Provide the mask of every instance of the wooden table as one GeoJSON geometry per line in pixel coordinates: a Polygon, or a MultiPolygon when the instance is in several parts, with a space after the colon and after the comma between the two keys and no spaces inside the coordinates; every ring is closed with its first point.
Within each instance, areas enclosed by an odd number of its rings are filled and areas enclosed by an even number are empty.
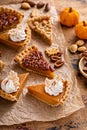
{"type": "MultiPolygon", "coordinates": [[[[70,54],[70,58],[73,66],[74,68],[72,69],[76,71],[76,73],[78,79],[82,84],[81,93],[83,100],[85,104],[85,108],[82,109],[74,113],[68,117],[55,121],[49,122],[36,122],[26,123],[18,125],[5,127],[5,126],[0,127],[0,130],[87,130],[87,107],[86,109],[87,105],[87,79],[84,80],[82,76],[81,75],[79,76],[77,75],[78,73],[77,69],[76,65],[77,67],[77,62],[78,56],[72,55],[69,53],[70,54]]],[[[74,1],[68,0],[54,0],[56,8],[57,8],[58,13],[65,7],[71,6],[77,8],[78,6],[80,10],[83,15],[87,17],[86,14],[87,16],[87,12],[86,10],[87,6],[87,2],[86,2],[87,0],[76,0],[78,1],[72,0],[74,1]]],[[[65,38],[67,42],[67,46],[68,46],[75,41],[74,36],[73,28],[70,28],[62,27],[64,35],[65,35],[65,38]]]]}

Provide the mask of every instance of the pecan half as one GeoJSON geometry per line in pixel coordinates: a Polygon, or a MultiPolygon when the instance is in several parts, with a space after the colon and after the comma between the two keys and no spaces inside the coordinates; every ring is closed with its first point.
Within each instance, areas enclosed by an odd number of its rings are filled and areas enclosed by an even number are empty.
{"type": "Polygon", "coordinates": [[[35,2],[31,1],[28,2],[31,7],[33,7],[37,4],[35,2]]]}
{"type": "Polygon", "coordinates": [[[54,64],[54,67],[58,68],[61,67],[64,63],[64,61],[59,60],[61,61],[57,60],[54,64]]]}
{"type": "Polygon", "coordinates": [[[86,56],[87,58],[87,50],[83,52],[82,55],[82,56],[86,56]]]}
{"type": "Polygon", "coordinates": [[[37,6],[38,9],[44,7],[45,3],[41,2],[39,2],[38,1],[37,6]]]}
{"type": "Polygon", "coordinates": [[[50,5],[48,2],[45,7],[45,11],[47,12],[50,11],[51,6],[50,5]]]}
{"type": "Polygon", "coordinates": [[[57,55],[53,55],[50,57],[51,61],[55,61],[54,62],[58,60],[61,60],[61,57],[58,57],[57,55]]]}
{"type": "Polygon", "coordinates": [[[61,56],[62,56],[63,53],[61,51],[56,54],[54,55],[61,56]]]}

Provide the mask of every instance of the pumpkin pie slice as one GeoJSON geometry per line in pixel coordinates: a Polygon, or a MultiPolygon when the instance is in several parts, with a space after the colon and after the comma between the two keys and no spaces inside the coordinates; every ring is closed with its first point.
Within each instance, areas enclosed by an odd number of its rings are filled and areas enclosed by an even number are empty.
{"type": "Polygon", "coordinates": [[[20,24],[18,25],[17,26],[17,27],[8,31],[1,34],[0,35],[0,43],[2,43],[11,47],[17,50],[23,47],[24,47],[30,43],[31,37],[31,31],[29,27],[28,26],[27,24],[26,27],[22,27],[24,26],[20,24]]]}
{"type": "Polygon", "coordinates": [[[22,73],[24,74],[20,74],[18,75],[19,79],[19,83],[20,83],[18,90],[16,92],[8,93],[2,90],[1,87],[1,82],[4,80],[0,80],[0,97],[1,97],[7,100],[13,101],[17,101],[18,100],[21,93],[24,87],[24,83],[25,84],[28,77],[29,73],[22,73]]]}
{"type": "Polygon", "coordinates": [[[31,71],[36,73],[42,75],[52,78],[54,77],[54,70],[44,57],[41,51],[39,51],[36,45],[32,45],[30,46],[18,54],[14,59],[15,63],[16,62],[23,68],[27,71],[31,71]]]}
{"type": "Polygon", "coordinates": [[[2,7],[1,5],[0,10],[0,32],[8,30],[14,27],[19,23],[21,22],[24,15],[18,11],[10,8],[2,7]]]}
{"type": "MultiPolygon", "coordinates": [[[[52,86],[48,86],[48,88],[45,88],[46,86],[44,83],[42,84],[32,86],[28,86],[27,89],[28,89],[28,93],[30,94],[41,101],[49,105],[54,106],[63,105],[65,102],[68,96],[70,88],[69,83],[67,80],[64,80],[62,81],[63,85],[62,91],[60,91],[61,90],[59,87],[59,90],[60,92],[57,96],[57,92],[58,88],[55,88],[59,86],[57,85],[53,90],[52,86]],[[46,93],[49,91],[50,94],[46,93]],[[53,94],[54,92],[55,96],[53,94]]],[[[55,81],[51,84],[53,84],[54,87],[55,85],[55,81]]]]}
{"type": "Polygon", "coordinates": [[[29,25],[31,29],[35,32],[40,36],[50,45],[52,44],[52,25],[50,21],[50,17],[48,16],[38,16],[36,17],[30,18],[28,22],[29,25]]]}

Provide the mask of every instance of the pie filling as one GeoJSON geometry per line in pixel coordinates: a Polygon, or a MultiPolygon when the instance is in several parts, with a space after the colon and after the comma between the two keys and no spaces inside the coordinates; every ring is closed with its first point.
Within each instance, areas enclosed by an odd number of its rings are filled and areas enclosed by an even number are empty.
{"type": "Polygon", "coordinates": [[[16,16],[9,12],[0,12],[0,30],[6,29],[7,27],[13,25],[11,24],[15,24],[13,23],[19,20],[18,19],[16,16]]]}
{"type": "Polygon", "coordinates": [[[50,70],[51,72],[55,71],[53,69],[49,64],[44,58],[41,52],[39,51],[35,51],[26,56],[22,59],[22,64],[24,68],[34,68],[38,69],[38,68],[44,71],[45,70],[50,70]]]}

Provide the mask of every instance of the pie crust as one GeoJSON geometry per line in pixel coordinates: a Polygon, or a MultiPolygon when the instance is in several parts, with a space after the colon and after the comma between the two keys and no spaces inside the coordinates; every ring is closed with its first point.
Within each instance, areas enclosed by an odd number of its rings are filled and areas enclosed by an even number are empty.
{"type": "Polygon", "coordinates": [[[25,30],[26,34],[26,39],[20,42],[15,42],[11,40],[10,41],[10,37],[8,33],[9,32],[5,32],[1,34],[0,35],[0,42],[11,47],[15,49],[19,49],[29,44],[31,39],[31,31],[29,27],[27,25],[25,30]]]}
{"type": "Polygon", "coordinates": [[[41,84],[33,86],[29,86],[27,87],[28,91],[28,93],[35,97],[43,102],[44,102],[49,105],[54,106],[63,105],[67,99],[68,95],[69,95],[70,87],[69,83],[66,79],[65,81],[62,81],[64,86],[63,92],[61,93],[57,96],[52,96],[46,93],[45,90],[45,84],[41,84]]]}
{"type": "MultiPolygon", "coordinates": [[[[21,93],[24,87],[24,83],[25,84],[28,77],[29,73],[25,73],[17,75],[19,76],[19,78],[20,86],[18,90],[16,91],[18,92],[10,93],[12,94],[7,93],[0,89],[0,97],[1,97],[7,100],[13,101],[17,101],[18,100],[21,93]]],[[[0,80],[0,84],[1,82],[3,80],[0,80]]]]}
{"type": "Polygon", "coordinates": [[[36,17],[31,18],[28,20],[28,24],[32,30],[38,34],[40,36],[50,45],[52,44],[52,25],[50,21],[50,17],[48,16],[36,16],[38,17],[34,16],[36,17]]]}
{"type": "Polygon", "coordinates": [[[0,32],[8,30],[14,27],[22,21],[22,19],[24,16],[21,12],[18,11],[10,8],[2,7],[2,6],[0,6],[0,13],[1,15],[0,15],[0,32]],[[8,15],[7,17],[6,15],[8,15]],[[6,20],[5,17],[6,17],[6,20]],[[3,19],[4,19],[4,22],[3,19]],[[5,23],[4,23],[5,22],[5,23]],[[4,24],[4,25],[3,24],[4,24]],[[2,27],[3,26],[3,27],[2,27]]]}
{"type": "MultiPolygon", "coordinates": [[[[36,45],[32,45],[30,46],[18,54],[14,59],[15,63],[16,62],[23,68],[27,71],[31,71],[36,73],[42,75],[52,78],[54,77],[54,72],[52,71],[54,71],[51,66],[46,60],[43,56],[43,55],[38,49],[36,45]],[[25,67],[23,64],[23,60],[26,56],[30,56],[31,55],[35,53],[33,52],[40,52],[41,53],[41,57],[42,57],[44,62],[50,67],[43,70],[44,69],[39,67],[38,68],[38,64],[39,60],[38,62],[37,57],[34,57],[34,61],[32,57],[30,62],[29,60],[29,64],[31,62],[33,62],[33,66],[34,64],[33,68],[32,66],[25,67]],[[36,66],[37,64],[37,68],[36,66]]],[[[44,65],[42,63],[42,66],[41,67],[44,65]]]]}

